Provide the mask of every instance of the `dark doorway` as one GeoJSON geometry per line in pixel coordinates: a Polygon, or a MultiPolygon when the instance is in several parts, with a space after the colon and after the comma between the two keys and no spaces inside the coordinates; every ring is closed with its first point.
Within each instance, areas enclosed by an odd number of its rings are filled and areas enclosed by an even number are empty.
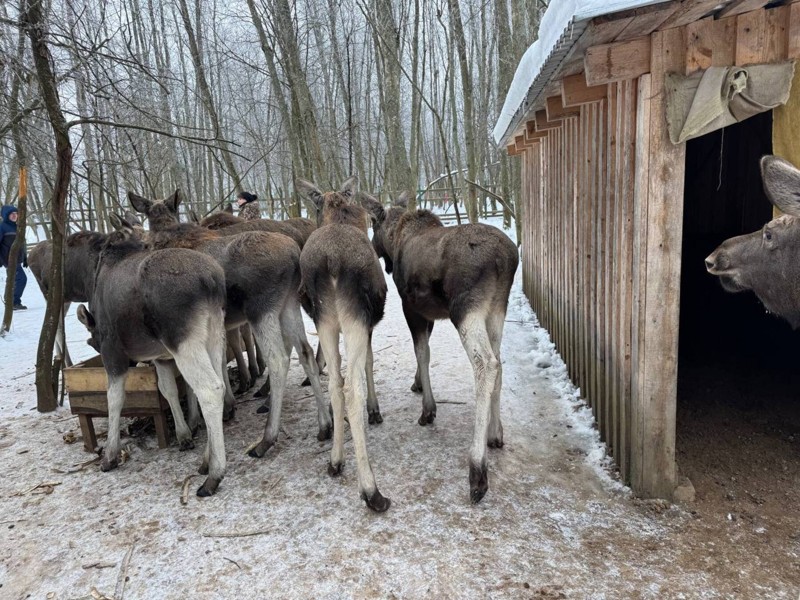
{"type": "Polygon", "coordinates": [[[781,480],[800,478],[799,446],[800,431],[800,332],[793,332],[786,322],[768,313],[752,293],[728,294],[705,269],[704,260],[724,239],[758,230],[772,218],[772,208],[763,191],[759,167],[759,157],[772,152],[772,113],[766,113],[687,143],[682,272],[676,455],[680,471],[694,482],[699,502],[706,502],[722,512],[758,514],[785,509],[786,496],[775,491],[788,485],[781,480]]]}

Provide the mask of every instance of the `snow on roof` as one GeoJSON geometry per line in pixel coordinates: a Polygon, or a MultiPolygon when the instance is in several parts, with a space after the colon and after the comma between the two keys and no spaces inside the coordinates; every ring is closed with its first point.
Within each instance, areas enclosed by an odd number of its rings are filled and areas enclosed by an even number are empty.
{"type": "Polygon", "coordinates": [[[539,37],[526,51],[519,64],[493,133],[496,142],[501,145],[517,126],[513,122],[518,112],[527,109],[526,100],[531,101],[535,100],[533,94],[538,93],[548,82],[550,77],[559,66],[560,61],[579,38],[592,18],[621,11],[661,3],[668,0],[551,0],[539,26],[539,37]]]}

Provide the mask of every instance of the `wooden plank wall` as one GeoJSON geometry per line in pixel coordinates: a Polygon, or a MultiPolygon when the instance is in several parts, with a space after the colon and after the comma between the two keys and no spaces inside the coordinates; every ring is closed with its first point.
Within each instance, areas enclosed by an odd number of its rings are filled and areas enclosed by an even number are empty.
{"type": "Polygon", "coordinates": [[[569,374],[593,410],[601,436],[617,462],[622,478],[644,496],[670,497],[675,483],[675,418],[685,145],[673,146],[665,135],[664,76],[667,71],[690,73],[707,67],[779,61],[800,56],[800,7],[800,3],[714,19],[709,18],[651,33],[651,72],[637,78],[606,83],[606,93],[572,77],[562,93],[566,117],[549,121],[543,115],[528,124],[530,135],[523,152],[523,287],[543,327],[547,328],[568,367],[569,374]]]}
{"type": "Polygon", "coordinates": [[[630,445],[632,242],[634,159],[636,140],[635,120],[637,88],[635,80],[609,84],[607,98],[580,106],[579,115],[566,118],[524,153],[522,166],[523,186],[523,285],[542,326],[547,329],[568,367],[570,376],[590,404],[600,426],[601,436],[608,444],[625,479],[629,479],[630,445]]]}

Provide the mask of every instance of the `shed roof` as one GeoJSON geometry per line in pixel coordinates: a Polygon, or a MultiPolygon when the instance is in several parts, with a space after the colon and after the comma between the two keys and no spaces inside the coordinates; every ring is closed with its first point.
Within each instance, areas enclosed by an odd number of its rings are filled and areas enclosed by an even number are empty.
{"type": "Polygon", "coordinates": [[[593,18],[622,11],[664,3],[671,0],[551,0],[540,24],[538,38],[526,51],[519,64],[493,132],[494,138],[498,145],[503,145],[513,134],[530,107],[536,104],[541,93],[586,29],[593,18]]]}

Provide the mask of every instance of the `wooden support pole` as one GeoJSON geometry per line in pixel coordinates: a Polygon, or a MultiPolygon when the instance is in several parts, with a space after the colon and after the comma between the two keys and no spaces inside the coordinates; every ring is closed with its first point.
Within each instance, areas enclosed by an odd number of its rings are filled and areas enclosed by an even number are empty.
{"type": "Polygon", "coordinates": [[[652,73],[640,78],[636,153],[634,269],[634,310],[632,416],[631,484],[637,494],[646,497],[671,498],[676,482],[675,455],[675,424],[676,412],[681,254],[686,144],[672,145],[667,132],[665,114],[666,103],[665,74],[670,71],[681,71],[685,64],[683,37],[679,28],[654,33],[652,37],[652,73]]]}

